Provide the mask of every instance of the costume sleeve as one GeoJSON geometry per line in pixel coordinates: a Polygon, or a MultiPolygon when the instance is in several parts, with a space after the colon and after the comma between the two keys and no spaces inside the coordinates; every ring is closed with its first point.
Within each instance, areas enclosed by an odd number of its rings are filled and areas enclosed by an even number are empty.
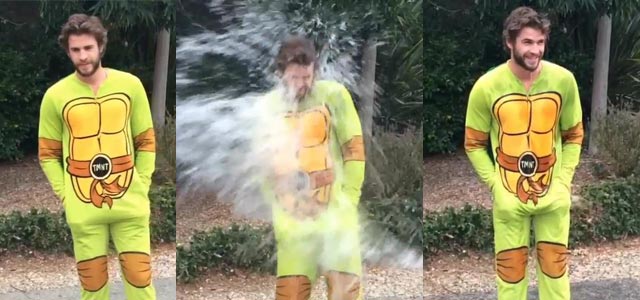
{"type": "Polygon", "coordinates": [[[339,90],[335,95],[335,102],[336,106],[335,113],[335,130],[338,142],[341,146],[341,150],[343,158],[343,184],[342,188],[353,204],[357,205],[360,202],[361,190],[365,175],[365,149],[360,120],[351,96],[347,89],[342,85],[339,90]]]}
{"type": "Polygon", "coordinates": [[[485,94],[482,86],[480,82],[476,82],[470,93],[466,115],[465,128],[465,141],[464,143],[465,151],[475,171],[479,178],[483,183],[491,188],[493,186],[495,178],[495,168],[494,163],[489,154],[490,135],[492,117],[490,103],[485,94]]]}
{"type": "Polygon", "coordinates": [[[135,78],[134,89],[131,101],[132,102],[131,129],[134,140],[135,162],[135,167],[141,178],[148,187],[151,183],[151,177],[155,169],[155,136],[149,102],[144,87],[139,79],[135,78]]]}
{"type": "Polygon", "coordinates": [[[557,179],[564,185],[569,188],[579,161],[584,134],[582,122],[582,111],[578,88],[575,78],[572,74],[568,79],[564,86],[569,87],[565,95],[560,117],[560,128],[562,135],[562,148],[561,167],[557,179]]]}
{"type": "Polygon", "coordinates": [[[61,113],[56,110],[54,101],[48,90],[43,97],[40,109],[38,140],[38,152],[40,165],[55,194],[60,200],[64,201],[64,176],[62,156],[62,127],[63,125],[61,113]]]}

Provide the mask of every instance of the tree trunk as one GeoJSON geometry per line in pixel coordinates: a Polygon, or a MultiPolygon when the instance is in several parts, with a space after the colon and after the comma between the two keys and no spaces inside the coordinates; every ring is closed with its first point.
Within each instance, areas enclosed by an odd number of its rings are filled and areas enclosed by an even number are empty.
{"type": "Polygon", "coordinates": [[[166,107],[166,100],[167,82],[169,57],[170,37],[168,30],[163,28],[158,33],[156,48],[152,100],[151,108],[154,127],[158,129],[164,126],[166,107]]]}
{"type": "Polygon", "coordinates": [[[610,50],[611,28],[611,19],[609,15],[602,15],[598,21],[598,31],[594,67],[594,75],[591,108],[591,116],[589,132],[589,154],[596,154],[598,150],[597,140],[594,136],[598,129],[598,125],[601,119],[606,116],[607,108],[607,99],[608,77],[610,50]]]}
{"type": "Polygon", "coordinates": [[[375,92],[375,81],[376,59],[377,50],[376,47],[376,38],[370,38],[365,43],[363,49],[363,60],[362,75],[359,87],[361,96],[362,104],[360,111],[360,118],[364,137],[367,149],[369,149],[370,141],[372,134],[374,108],[375,92]]]}

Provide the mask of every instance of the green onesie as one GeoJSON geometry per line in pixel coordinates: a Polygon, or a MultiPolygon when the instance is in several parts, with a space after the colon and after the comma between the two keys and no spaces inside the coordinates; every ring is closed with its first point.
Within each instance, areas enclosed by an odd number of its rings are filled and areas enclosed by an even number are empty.
{"type": "MultiPolygon", "coordinates": [[[[330,81],[316,81],[308,96],[298,104],[295,110],[283,110],[282,116],[298,144],[291,144],[295,151],[295,161],[287,160],[286,156],[280,160],[276,157],[274,166],[280,176],[299,179],[304,186],[300,188],[301,193],[293,193],[287,190],[279,190],[274,183],[264,190],[273,207],[273,223],[277,246],[277,277],[276,299],[308,299],[312,284],[316,280],[319,270],[325,274],[329,288],[330,299],[361,299],[362,291],[359,280],[362,274],[357,207],[359,203],[365,168],[365,154],[360,121],[350,94],[342,84],[330,81]]],[[[281,93],[275,90],[267,95],[266,100],[278,107],[286,107],[281,93]]]]}
{"type": "Polygon", "coordinates": [[[534,225],[537,259],[537,269],[540,300],[558,300],[569,299],[568,257],[569,215],[571,204],[571,182],[579,159],[583,135],[581,106],[576,82],[572,73],[558,65],[543,60],[541,72],[528,91],[505,63],[483,75],[475,84],[470,93],[466,119],[465,146],[467,154],[481,181],[490,188],[493,196],[493,213],[498,299],[511,300],[524,300],[527,296],[528,278],[526,268],[529,249],[529,236],[531,219],[534,225]]]}
{"type": "Polygon", "coordinates": [[[107,268],[107,254],[110,234],[118,252],[127,298],[139,300],[155,299],[155,291],[151,280],[150,235],[149,229],[150,205],[148,194],[155,163],[155,138],[148,100],[143,86],[138,78],[126,72],[104,68],[108,76],[96,93],[74,73],[57,82],[46,91],[41,105],[39,129],[39,158],[41,166],[55,193],[62,202],[72,234],[78,273],[82,289],[82,299],[103,300],[109,299],[109,288],[107,268]]]}

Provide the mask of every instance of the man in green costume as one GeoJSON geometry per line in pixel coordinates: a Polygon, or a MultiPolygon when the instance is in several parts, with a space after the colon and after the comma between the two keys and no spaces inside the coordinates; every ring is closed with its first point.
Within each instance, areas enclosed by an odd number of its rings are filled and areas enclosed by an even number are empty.
{"type": "Polygon", "coordinates": [[[296,144],[290,144],[294,151],[282,151],[296,155],[275,157],[273,165],[277,179],[267,184],[264,190],[273,207],[273,223],[277,246],[277,273],[276,300],[296,300],[309,299],[312,287],[319,274],[324,274],[327,279],[330,300],[351,300],[362,299],[361,277],[362,271],[359,241],[359,227],[357,210],[365,171],[365,154],[360,120],[349,92],[343,85],[333,81],[316,80],[317,63],[315,48],[310,40],[295,36],[284,40],[276,60],[277,72],[281,77],[285,87],[266,94],[265,100],[273,107],[283,107],[282,116],[296,144]],[[296,189],[280,188],[278,182],[287,182],[286,178],[293,178],[298,184],[296,189]]]}
{"type": "Polygon", "coordinates": [[[508,61],[491,70],[478,79],[470,93],[466,118],[465,147],[468,156],[480,180],[489,187],[493,196],[493,217],[498,296],[499,300],[525,300],[527,296],[528,277],[526,268],[528,258],[531,220],[534,226],[540,300],[570,300],[570,288],[568,274],[568,245],[571,199],[571,182],[579,159],[583,137],[582,114],[577,84],[572,73],[563,67],[542,59],[549,36],[550,22],[531,8],[521,7],[511,12],[504,23],[503,40],[511,55],[508,61]]]}
{"type": "Polygon", "coordinates": [[[110,234],[118,253],[127,299],[152,300],[156,298],[151,276],[150,237],[149,227],[150,205],[148,194],[155,163],[155,138],[148,100],[143,86],[138,78],[131,74],[102,66],[101,59],[105,52],[107,41],[107,32],[97,17],[80,14],[70,16],[59,37],[59,42],[74,65],[76,71],[57,82],[46,91],[41,104],[39,131],[39,158],[41,166],[55,193],[62,202],[73,239],[74,251],[81,288],[82,300],[109,300],[109,288],[107,266],[108,241],[110,234]]]}

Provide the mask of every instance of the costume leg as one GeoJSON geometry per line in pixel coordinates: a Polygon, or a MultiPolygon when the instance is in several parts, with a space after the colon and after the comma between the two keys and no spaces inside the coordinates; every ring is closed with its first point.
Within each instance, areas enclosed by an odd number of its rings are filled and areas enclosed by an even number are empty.
{"type": "Polygon", "coordinates": [[[523,300],[527,299],[527,292],[528,282],[527,267],[530,224],[530,217],[519,200],[510,194],[498,192],[494,200],[493,215],[495,250],[495,259],[497,276],[498,296],[498,300],[523,300]]]}
{"type": "Polygon", "coordinates": [[[536,242],[537,264],[537,274],[539,285],[539,300],[566,300],[570,299],[570,284],[568,274],[568,259],[569,257],[568,244],[570,221],[570,209],[571,203],[570,194],[567,189],[561,186],[550,194],[549,205],[544,211],[534,217],[534,226],[536,242]]]}
{"type": "Polygon", "coordinates": [[[341,210],[329,211],[324,222],[323,243],[323,251],[320,260],[323,270],[327,270],[326,275],[328,290],[328,300],[359,300],[363,298],[363,285],[361,284],[362,272],[362,264],[360,248],[359,229],[359,225],[357,211],[355,208],[341,208],[341,210]]]}
{"type": "Polygon", "coordinates": [[[277,261],[276,300],[306,300],[310,298],[312,288],[317,276],[317,256],[318,242],[316,238],[309,234],[310,228],[310,224],[300,223],[295,220],[281,211],[277,211],[274,215],[274,232],[276,241],[277,261]]]}
{"type": "Polygon", "coordinates": [[[156,300],[156,293],[152,281],[150,247],[149,216],[124,220],[111,224],[111,232],[113,241],[118,252],[122,275],[127,299],[134,300],[156,300]]]}
{"type": "Polygon", "coordinates": [[[108,260],[107,257],[109,233],[108,234],[109,226],[104,224],[77,224],[70,223],[69,225],[72,234],[74,247],[74,253],[77,264],[78,273],[82,288],[81,295],[81,300],[109,300],[109,289],[107,264],[108,260]]]}

